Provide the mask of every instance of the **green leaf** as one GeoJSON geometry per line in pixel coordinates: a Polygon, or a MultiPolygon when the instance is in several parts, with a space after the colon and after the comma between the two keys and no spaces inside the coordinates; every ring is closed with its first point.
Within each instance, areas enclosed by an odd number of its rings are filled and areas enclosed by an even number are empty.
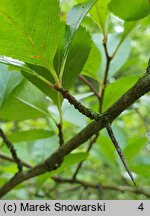
{"type": "Polygon", "coordinates": [[[86,126],[87,122],[87,120],[85,116],[84,116],[79,112],[77,111],[79,110],[74,109],[74,107],[68,104],[68,105],[69,106],[64,109],[63,118],[66,122],[67,121],[80,128],[84,128],[86,126]]]}
{"type": "Polygon", "coordinates": [[[37,76],[33,74],[29,73],[25,71],[21,71],[21,72],[25,78],[31,82],[33,84],[39,89],[47,96],[53,100],[56,105],[58,104],[58,93],[54,90],[51,88],[50,82],[49,84],[47,81],[41,79],[37,76]]]}
{"type": "Polygon", "coordinates": [[[134,21],[145,17],[150,14],[150,2],[147,0],[128,0],[124,1],[120,0],[111,0],[111,1],[108,6],[109,10],[117,16],[122,19],[126,21],[134,21]]]}
{"type": "Polygon", "coordinates": [[[138,174],[142,175],[142,177],[147,177],[145,178],[149,179],[150,173],[150,165],[146,165],[148,166],[141,164],[142,165],[138,164],[140,165],[132,165],[132,171],[138,174]]]}
{"type": "Polygon", "coordinates": [[[127,77],[124,77],[120,79],[115,82],[110,84],[106,87],[104,100],[103,103],[103,110],[105,110],[109,107],[120,97],[138,80],[139,76],[131,76],[127,77]]]}
{"type": "Polygon", "coordinates": [[[19,131],[11,133],[13,134],[7,135],[7,137],[10,141],[14,143],[21,142],[26,142],[36,140],[48,138],[54,135],[54,132],[50,131],[51,130],[35,129],[30,129],[32,130],[23,131],[19,131]]]}
{"type": "Polygon", "coordinates": [[[45,98],[41,91],[39,90],[35,87],[29,82],[25,80],[23,80],[11,93],[7,99],[3,102],[3,105],[0,110],[0,115],[1,119],[14,120],[23,120],[37,118],[45,116],[49,115],[48,114],[45,98]]]}
{"type": "Polygon", "coordinates": [[[99,157],[100,157],[100,153],[101,154],[103,158],[101,159],[104,160],[105,163],[110,164],[111,167],[111,164],[114,164],[116,159],[115,158],[115,150],[113,145],[112,144],[110,139],[109,138],[109,137],[104,136],[102,132],[102,136],[99,137],[97,143],[98,143],[98,147],[97,149],[95,145],[96,151],[98,155],[96,156],[99,157]]]}
{"type": "Polygon", "coordinates": [[[143,148],[146,143],[147,139],[146,141],[146,137],[134,137],[130,138],[128,145],[123,149],[123,153],[126,155],[126,159],[129,161],[134,159],[134,157],[138,155],[143,148]]]}
{"type": "Polygon", "coordinates": [[[121,44],[123,42],[128,35],[134,28],[136,26],[137,22],[124,22],[124,30],[121,37],[121,44]]]}
{"type": "Polygon", "coordinates": [[[78,164],[79,163],[88,157],[88,153],[81,152],[79,153],[73,153],[66,156],[61,166],[61,167],[56,170],[57,173],[60,172],[64,171],[70,167],[71,166],[75,164],[78,164]]]}
{"type": "Polygon", "coordinates": [[[111,0],[97,0],[97,1],[93,8],[91,9],[90,14],[94,20],[102,30],[102,31],[105,35],[106,29],[105,25],[106,23],[107,17],[109,12],[107,6],[110,1],[111,0]]]}
{"type": "MultiPolygon", "coordinates": [[[[121,68],[127,61],[130,55],[131,49],[131,40],[128,38],[127,37],[120,46],[115,55],[115,56],[112,61],[110,65],[109,72],[109,77],[113,76],[116,72],[118,72],[119,68],[120,70],[121,68]]],[[[113,53],[115,49],[115,45],[117,48],[117,42],[119,45],[119,39],[121,38],[114,35],[110,39],[110,46],[109,45],[109,44],[107,45],[111,48],[109,50],[110,53],[113,53]],[[114,45],[113,47],[113,43],[114,41],[114,45]]]]}
{"type": "Polygon", "coordinates": [[[69,39],[67,39],[69,42],[71,38],[72,40],[72,37],[77,30],[80,26],[82,21],[88,12],[92,7],[95,4],[96,0],[89,0],[89,1],[76,5],[71,9],[67,15],[67,20],[66,22],[69,27],[69,33],[67,38],[69,39]]]}
{"type": "Polygon", "coordinates": [[[60,30],[60,32],[58,40],[57,52],[56,52],[54,60],[54,67],[58,75],[60,74],[60,70],[62,65],[60,64],[62,64],[62,60],[64,56],[62,55],[64,55],[65,43],[65,37],[66,25],[65,23],[61,23],[60,30]]]}
{"type": "MultiPolygon", "coordinates": [[[[59,140],[57,135],[53,135],[55,136],[52,136],[46,139],[47,138],[37,140],[30,142],[30,152],[32,152],[32,160],[36,163],[41,163],[45,160],[59,148],[59,140]]],[[[22,145],[18,145],[16,146],[20,146],[22,145]]]]}
{"type": "MultiPolygon", "coordinates": [[[[73,75],[72,80],[70,80],[74,82],[77,76],[81,71],[84,64],[87,59],[84,46],[89,46],[90,42],[89,35],[80,28],[79,28],[83,19],[94,4],[97,0],[90,0],[81,4],[77,5],[72,8],[67,15],[67,19],[66,23],[67,23],[65,34],[65,40],[61,39],[63,41],[58,43],[62,45],[64,41],[63,52],[58,50],[59,54],[56,55],[62,57],[62,61],[58,61],[56,62],[61,62],[60,67],[57,66],[57,68],[60,68],[59,75],[59,77],[63,84],[68,82],[68,79],[66,82],[66,76],[64,80],[64,76],[68,75],[68,69],[72,69],[75,66],[70,64],[68,67],[69,61],[73,61],[73,64],[75,61],[73,60],[80,61],[79,63],[79,67],[77,68],[77,72],[75,72],[75,68],[73,73],[71,71],[71,75],[70,77],[73,75]],[[83,51],[83,56],[81,61],[79,60],[81,53],[80,54],[80,56],[76,56],[76,51],[79,54],[77,51],[79,48],[82,53],[83,51]],[[83,43],[82,50],[80,49],[80,45],[82,43],[83,43]],[[83,37],[85,37],[85,41],[84,42],[83,37]],[[81,62],[82,60],[83,60],[82,64],[81,62]],[[78,60],[76,58],[78,57],[78,60]]],[[[87,53],[89,53],[88,48],[86,49],[87,53]]],[[[69,85],[64,86],[69,88],[69,85]]],[[[61,31],[61,32],[63,36],[63,31],[61,31]]]]}
{"type": "MultiPolygon", "coordinates": [[[[109,2],[111,1],[109,0],[97,0],[96,2],[89,12],[92,18],[98,26],[99,26],[103,33],[105,33],[106,30],[105,27],[106,22],[107,18],[109,12],[107,7],[109,2]]],[[[84,0],[78,0],[76,1],[80,3],[82,2],[83,4],[84,0]]]]}
{"type": "Polygon", "coordinates": [[[134,28],[136,26],[137,22],[124,22],[124,30],[122,34],[121,33],[121,37],[120,41],[117,46],[113,54],[115,56],[119,49],[122,44],[129,34],[134,28]]]}
{"type": "Polygon", "coordinates": [[[68,89],[73,85],[77,77],[82,70],[86,61],[87,61],[89,53],[90,53],[91,45],[91,38],[88,32],[84,31],[86,30],[80,27],[76,33],[72,42],[69,50],[67,59],[65,64],[63,78],[63,86],[68,89]]]}
{"type": "Polygon", "coordinates": [[[23,77],[22,78],[21,74],[17,73],[14,71],[9,72],[8,69],[7,65],[1,64],[0,65],[0,109],[3,105],[3,104],[7,99],[15,87],[22,81],[23,77]]]}
{"type": "Polygon", "coordinates": [[[135,164],[138,165],[149,166],[150,168],[150,157],[145,155],[137,155],[133,160],[134,166],[135,164]]]}
{"type": "Polygon", "coordinates": [[[54,84],[55,82],[52,76],[53,75],[51,75],[49,70],[41,66],[37,65],[29,64],[27,63],[26,65],[33,71],[44,78],[49,81],[49,82],[54,84]]]}
{"type": "Polygon", "coordinates": [[[82,75],[83,74],[90,77],[96,79],[97,81],[98,74],[97,74],[100,67],[101,61],[101,56],[100,52],[94,43],[92,43],[92,45],[90,53],[86,62],[82,71],[82,75]]]}
{"type": "Polygon", "coordinates": [[[0,47],[0,55],[7,56],[29,63],[33,64],[37,64],[45,67],[49,69],[53,76],[56,78],[56,75],[53,68],[53,61],[54,57],[57,47],[59,31],[60,20],[59,19],[59,5],[57,0],[53,0],[49,1],[45,0],[21,0],[23,1],[17,0],[12,1],[8,0],[4,1],[0,0],[0,18],[1,22],[0,29],[1,34],[0,47]]]}

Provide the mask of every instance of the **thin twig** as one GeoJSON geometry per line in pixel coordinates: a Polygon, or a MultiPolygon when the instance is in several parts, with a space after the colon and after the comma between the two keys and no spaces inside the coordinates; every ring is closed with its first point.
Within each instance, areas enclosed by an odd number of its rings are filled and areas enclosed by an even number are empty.
{"type": "Polygon", "coordinates": [[[0,127],[0,136],[3,140],[3,141],[6,145],[7,147],[10,151],[13,158],[17,165],[19,173],[20,172],[22,172],[22,164],[18,156],[17,155],[16,151],[13,145],[7,138],[2,129],[0,127]]]}
{"type": "Polygon", "coordinates": [[[89,88],[94,94],[97,98],[99,100],[101,100],[100,96],[96,90],[93,86],[83,75],[79,75],[79,77],[89,88]]]}
{"type": "Polygon", "coordinates": [[[107,121],[106,126],[107,131],[112,142],[113,143],[116,150],[117,151],[120,158],[127,172],[135,186],[136,186],[136,184],[133,176],[132,173],[129,168],[126,160],[124,156],[117,140],[116,139],[112,129],[110,123],[106,120],[107,121]]]}
{"type": "Polygon", "coordinates": [[[64,139],[62,129],[62,124],[60,122],[59,124],[57,124],[58,131],[59,143],[61,147],[64,143],[64,139]]]}
{"type": "Polygon", "coordinates": [[[149,198],[150,198],[150,192],[148,192],[145,190],[137,187],[125,186],[121,186],[109,185],[99,184],[99,183],[97,184],[93,183],[80,180],[76,179],[73,179],[63,178],[55,176],[56,177],[52,177],[52,179],[58,183],[65,183],[74,184],[78,184],[84,187],[85,188],[92,188],[98,190],[111,190],[123,192],[128,192],[137,194],[141,194],[149,198]]]}
{"type": "MultiPolygon", "coordinates": [[[[96,141],[99,135],[99,133],[98,133],[93,137],[94,138],[90,140],[88,147],[86,152],[89,153],[90,151],[93,146],[93,145],[96,141]]],[[[80,162],[77,167],[74,173],[72,178],[75,179],[76,179],[77,175],[79,172],[85,160],[84,160],[80,162]]]]}
{"type": "Polygon", "coordinates": [[[105,53],[106,59],[106,65],[105,69],[104,76],[102,83],[100,95],[101,101],[100,105],[99,112],[102,113],[103,103],[104,95],[107,82],[109,70],[110,65],[112,58],[113,57],[109,56],[107,45],[107,40],[103,40],[103,45],[105,53]]]}
{"type": "Polygon", "coordinates": [[[64,89],[63,87],[59,87],[56,85],[55,84],[55,89],[62,94],[63,97],[67,99],[69,103],[75,107],[75,109],[76,109],[81,113],[87,117],[93,120],[98,121],[101,116],[99,113],[97,113],[94,111],[88,108],[87,108],[81,104],[78,100],[69,93],[68,90],[64,89]]]}
{"type": "MultiPolygon", "coordinates": [[[[0,158],[7,161],[11,162],[16,163],[14,159],[15,158],[9,157],[9,156],[5,154],[0,152],[0,158]]],[[[24,161],[20,160],[20,161],[22,165],[23,166],[27,168],[32,168],[32,166],[24,161]]]]}

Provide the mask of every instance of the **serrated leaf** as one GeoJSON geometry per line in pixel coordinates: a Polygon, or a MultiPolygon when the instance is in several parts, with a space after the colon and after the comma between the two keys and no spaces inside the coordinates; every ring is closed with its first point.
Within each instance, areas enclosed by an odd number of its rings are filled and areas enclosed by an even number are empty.
{"type": "MultiPolygon", "coordinates": [[[[68,70],[67,68],[71,66],[70,70],[73,71],[72,69],[74,66],[69,63],[69,61],[74,63],[74,58],[77,62],[76,56],[77,57],[76,53],[79,47],[80,52],[83,52],[82,64],[80,60],[80,58],[81,54],[78,59],[79,63],[79,67],[77,68],[77,72],[72,72],[70,78],[73,74],[72,80],[70,80],[74,82],[76,77],[81,71],[87,59],[87,57],[85,53],[85,44],[89,43],[88,39],[88,33],[84,32],[83,32],[81,28],[79,28],[83,19],[94,4],[97,0],[89,0],[89,1],[82,3],[84,4],[79,4],[73,7],[69,12],[67,16],[67,20],[66,22],[67,24],[65,34],[65,38],[64,42],[63,51],[60,50],[58,56],[62,56],[62,61],[61,59],[60,67],[57,66],[57,68],[60,68],[59,75],[60,80],[63,84],[68,82],[68,79],[66,82],[66,76],[68,70]],[[82,50],[80,49],[81,45],[79,46],[79,44],[83,43],[82,50]],[[81,35],[81,31],[85,38],[85,41],[83,41],[83,36],[81,35]],[[80,34],[80,38],[77,38],[79,34],[80,34]],[[73,57],[74,54],[75,58],[73,57]],[[69,50],[72,49],[71,51],[69,50]]],[[[67,84],[65,87],[67,86],[69,88],[67,84]]]]}
{"type": "Polygon", "coordinates": [[[56,76],[53,67],[53,60],[57,47],[60,21],[59,20],[59,5],[57,0],[53,0],[49,1],[45,0],[13,0],[15,1],[8,0],[4,1],[0,0],[0,17],[1,21],[0,30],[1,34],[0,47],[0,55],[7,56],[26,62],[33,64],[36,64],[47,67],[53,75],[55,78],[56,76]]]}
{"type": "MultiPolygon", "coordinates": [[[[109,0],[97,0],[96,2],[89,12],[92,18],[95,22],[100,28],[105,35],[106,27],[106,25],[105,27],[107,18],[109,12],[107,7],[109,2],[111,1],[109,0]]],[[[82,2],[83,4],[84,0],[78,0],[76,1],[80,3],[82,2]]]]}
{"type": "Polygon", "coordinates": [[[89,0],[89,1],[76,5],[71,9],[67,15],[67,19],[66,23],[69,27],[69,33],[67,39],[68,40],[70,40],[71,39],[73,35],[77,30],[80,26],[82,21],[88,12],[92,7],[95,4],[96,0],[89,0]]]}
{"type": "Polygon", "coordinates": [[[150,14],[150,2],[147,0],[128,0],[124,1],[120,0],[111,0],[111,1],[108,6],[109,10],[117,16],[122,19],[126,21],[135,21],[139,19],[143,18],[150,14]]]}
{"type": "Polygon", "coordinates": [[[91,45],[91,38],[88,32],[84,31],[86,30],[80,27],[76,33],[70,47],[65,65],[64,69],[63,80],[63,86],[68,89],[73,85],[77,77],[82,70],[86,61],[87,61],[89,53],[90,53],[91,45]]]}

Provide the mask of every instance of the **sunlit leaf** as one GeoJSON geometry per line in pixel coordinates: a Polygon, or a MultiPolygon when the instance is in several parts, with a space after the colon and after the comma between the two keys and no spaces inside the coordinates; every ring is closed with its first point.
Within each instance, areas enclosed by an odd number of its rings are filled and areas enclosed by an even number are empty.
{"type": "Polygon", "coordinates": [[[147,0],[131,0],[133,1],[128,0],[124,1],[120,0],[111,0],[111,1],[108,6],[111,12],[112,12],[117,16],[122,19],[128,21],[134,21],[142,18],[150,14],[150,2],[147,0]]]}
{"type": "Polygon", "coordinates": [[[1,34],[0,47],[0,55],[7,56],[26,62],[33,64],[36,64],[47,67],[55,77],[55,73],[53,69],[53,60],[57,47],[60,21],[59,20],[59,6],[57,0],[46,1],[48,0],[22,0],[24,1],[16,0],[13,1],[9,0],[4,1],[0,0],[0,18],[1,22],[0,29],[1,34]]]}

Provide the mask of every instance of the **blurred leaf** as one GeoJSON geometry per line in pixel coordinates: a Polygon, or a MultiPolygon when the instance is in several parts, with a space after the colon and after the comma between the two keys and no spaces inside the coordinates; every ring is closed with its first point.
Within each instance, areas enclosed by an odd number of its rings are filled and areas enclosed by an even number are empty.
{"type": "Polygon", "coordinates": [[[150,157],[145,155],[138,155],[133,159],[133,163],[134,165],[138,165],[149,166],[150,168],[150,157]]]}
{"type": "Polygon", "coordinates": [[[5,64],[0,64],[0,109],[3,105],[3,104],[7,99],[15,87],[22,81],[23,77],[22,78],[21,74],[17,73],[14,71],[9,72],[8,70],[8,66],[4,65],[5,64]]]}
{"type": "MultiPolygon", "coordinates": [[[[108,136],[105,136],[101,134],[101,135],[98,140],[99,148],[100,151],[103,156],[103,159],[102,160],[106,161],[104,162],[110,165],[110,166],[114,165],[111,163],[115,163],[115,151],[114,147],[111,142],[111,141],[108,136]]],[[[100,155],[99,156],[100,158],[100,155]]]]}
{"type": "Polygon", "coordinates": [[[122,19],[126,21],[134,21],[143,18],[148,15],[150,14],[150,2],[147,0],[141,0],[143,1],[135,0],[131,0],[133,1],[128,0],[124,1],[120,0],[111,0],[111,1],[108,6],[109,10],[117,16],[122,19]]]}
{"type": "Polygon", "coordinates": [[[128,133],[127,135],[126,131],[124,127],[120,127],[119,125],[114,123],[113,125],[112,123],[112,128],[116,138],[119,143],[119,144],[122,149],[127,145],[128,141],[128,133]]]}
{"type": "Polygon", "coordinates": [[[23,80],[11,93],[7,99],[3,103],[3,105],[0,111],[0,113],[1,119],[14,120],[23,120],[36,118],[46,116],[48,115],[45,98],[43,94],[35,87],[29,82],[28,82],[25,80],[23,80]]]}
{"type": "MultiPolygon", "coordinates": [[[[111,62],[109,70],[109,77],[112,77],[125,63],[129,57],[130,52],[131,50],[131,46],[130,41],[127,37],[126,41],[125,39],[121,45],[120,45],[114,58],[111,62]]],[[[93,37],[93,39],[101,53],[101,58],[102,56],[101,63],[101,67],[99,71],[98,77],[103,77],[104,70],[106,63],[106,59],[104,49],[102,42],[103,36],[100,34],[94,34],[93,37]]],[[[120,43],[121,38],[121,34],[111,34],[109,35],[108,36],[108,49],[110,57],[112,55],[113,55],[116,50],[116,49],[120,43]]]]}
{"type": "Polygon", "coordinates": [[[141,175],[143,177],[147,177],[145,178],[149,179],[150,173],[150,165],[146,166],[145,164],[145,167],[142,163],[141,165],[132,165],[132,171],[136,173],[141,175]]]}
{"type": "Polygon", "coordinates": [[[30,129],[32,130],[23,131],[19,131],[11,133],[13,134],[7,135],[7,137],[10,141],[14,143],[21,142],[25,142],[41,139],[48,138],[54,135],[54,132],[48,130],[38,129],[30,129]]]}
{"type": "Polygon", "coordinates": [[[124,22],[124,30],[121,37],[121,44],[128,35],[134,28],[136,26],[137,22],[124,22]]]}
{"type": "Polygon", "coordinates": [[[123,153],[126,155],[126,159],[129,161],[131,160],[133,161],[135,156],[138,155],[143,148],[146,143],[146,137],[132,137],[129,141],[128,145],[123,149],[123,153]]]}
{"type": "Polygon", "coordinates": [[[53,60],[56,50],[58,41],[59,29],[60,22],[59,19],[59,5],[57,0],[51,0],[51,2],[44,0],[41,3],[41,0],[31,0],[33,1],[25,0],[22,1],[18,0],[13,1],[9,0],[4,1],[0,0],[0,15],[1,21],[0,30],[1,34],[0,47],[0,55],[8,56],[22,61],[47,67],[49,69],[53,76],[56,76],[53,67],[53,60]]]}
{"type": "MultiPolygon", "coordinates": [[[[131,49],[131,42],[129,38],[127,38],[127,39],[123,41],[116,54],[110,65],[109,72],[109,76],[112,76],[125,64],[129,57],[131,49]]],[[[116,48],[119,43],[120,39],[121,36],[119,35],[120,36],[113,34],[115,35],[110,35],[110,39],[108,39],[108,48],[110,55],[112,55],[116,48]]]]}
{"type": "Polygon", "coordinates": [[[121,78],[113,83],[109,84],[106,88],[105,93],[103,105],[103,111],[107,109],[109,107],[127,91],[139,78],[139,76],[128,76],[130,77],[125,77],[121,78]]]}
{"type": "Polygon", "coordinates": [[[74,109],[74,107],[70,105],[66,108],[65,108],[63,116],[64,119],[69,122],[78,127],[83,128],[86,126],[87,122],[87,121],[86,117],[81,114],[78,110],[74,109]]]}
{"type": "Polygon", "coordinates": [[[88,153],[83,153],[85,152],[81,153],[82,152],[78,153],[72,153],[66,156],[61,166],[61,167],[56,170],[56,173],[64,171],[67,169],[68,169],[68,167],[72,166],[72,165],[80,163],[80,162],[88,157],[88,153]]]}

